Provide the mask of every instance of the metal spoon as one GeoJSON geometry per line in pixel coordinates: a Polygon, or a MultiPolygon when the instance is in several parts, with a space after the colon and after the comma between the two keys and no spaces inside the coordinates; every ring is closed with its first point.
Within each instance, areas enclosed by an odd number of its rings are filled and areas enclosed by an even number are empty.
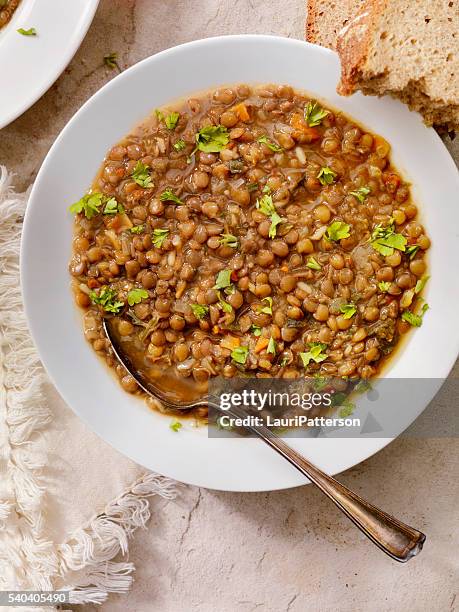
{"type": "MultiPolygon", "coordinates": [[[[423,533],[407,525],[366,501],[330,476],[326,474],[285,443],[282,439],[277,437],[264,425],[246,427],[287,460],[320,489],[371,541],[392,558],[400,562],[406,562],[421,551],[426,538],[423,533]]],[[[188,403],[172,401],[149,380],[134,368],[128,356],[124,353],[108,320],[104,319],[103,326],[117,358],[135,380],[143,391],[160,401],[169,410],[188,410],[200,407],[210,407],[223,412],[216,398],[206,397],[188,403]]],[[[242,418],[248,414],[241,408],[232,407],[229,411],[223,411],[242,418]]]]}

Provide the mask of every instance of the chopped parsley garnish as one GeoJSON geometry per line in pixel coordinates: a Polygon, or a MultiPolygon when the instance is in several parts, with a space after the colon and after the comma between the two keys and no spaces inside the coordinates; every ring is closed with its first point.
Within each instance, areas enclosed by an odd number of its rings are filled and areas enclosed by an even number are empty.
{"type": "Polygon", "coordinates": [[[169,234],[169,229],[164,229],[158,228],[153,230],[152,237],[152,241],[153,245],[157,248],[161,248],[164,242],[169,234]]]}
{"type": "Polygon", "coordinates": [[[161,110],[155,108],[155,113],[159,121],[164,122],[168,130],[172,130],[176,127],[180,117],[180,114],[177,112],[173,112],[166,116],[164,114],[161,110]]]}
{"type": "Polygon", "coordinates": [[[307,267],[313,270],[321,270],[321,266],[314,257],[309,257],[306,264],[307,267]]]}
{"type": "Polygon", "coordinates": [[[149,170],[150,170],[148,166],[143,163],[139,160],[136,165],[131,175],[135,182],[140,186],[144,188],[151,188],[153,185],[149,170]]]}
{"type": "Polygon", "coordinates": [[[117,201],[114,197],[110,197],[107,201],[103,211],[103,214],[115,214],[122,213],[124,212],[124,208],[122,204],[118,202],[117,201]]]}
{"type": "Polygon", "coordinates": [[[248,191],[251,192],[256,191],[258,188],[258,183],[250,183],[246,185],[248,191]]]}
{"type": "Polygon", "coordinates": [[[413,259],[420,247],[419,245],[409,245],[405,247],[405,253],[410,257],[408,258],[413,259]]]}
{"type": "Polygon", "coordinates": [[[196,318],[200,320],[204,318],[208,313],[209,311],[209,307],[205,305],[197,304],[191,304],[191,306],[193,313],[196,318]]]}
{"type": "Polygon", "coordinates": [[[250,329],[251,333],[253,333],[253,335],[257,337],[261,336],[262,331],[261,327],[253,323],[250,329]]]}
{"type": "Polygon", "coordinates": [[[145,289],[141,288],[135,288],[131,290],[130,290],[127,295],[128,304],[131,306],[138,304],[144,299],[148,298],[149,294],[148,293],[145,289]]]}
{"type": "Polygon", "coordinates": [[[361,394],[372,389],[371,383],[367,380],[365,379],[361,379],[357,384],[354,389],[355,392],[361,394]]]}
{"type": "Polygon", "coordinates": [[[227,234],[223,233],[219,235],[221,236],[220,243],[221,245],[225,245],[235,249],[238,247],[238,238],[231,234],[227,234]]]}
{"type": "Polygon", "coordinates": [[[329,383],[329,379],[320,375],[319,373],[315,373],[314,376],[313,387],[315,392],[319,392],[326,388],[329,383]]]}
{"type": "Polygon", "coordinates": [[[161,193],[160,198],[161,201],[171,201],[178,204],[183,204],[183,201],[177,196],[174,193],[171,188],[167,188],[166,190],[161,193]]]}
{"type": "Polygon", "coordinates": [[[256,207],[259,211],[271,219],[271,224],[268,235],[271,239],[275,238],[277,231],[277,227],[283,220],[278,214],[273,202],[271,195],[265,193],[256,203],[256,207]]]}
{"type": "Polygon", "coordinates": [[[401,318],[407,322],[411,325],[415,327],[420,327],[422,324],[424,315],[429,308],[428,304],[426,302],[422,307],[420,313],[416,314],[408,310],[404,311],[401,318]]]}
{"type": "Polygon", "coordinates": [[[130,228],[130,232],[133,234],[142,234],[145,229],[145,225],[143,224],[135,226],[134,226],[130,228]]]}
{"type": "Polygon", "coordinates": [[[216,420],[216,424],[218,429],[223,430],[225,429],[230,430],[232,429],[232,426],[228,423],[223,420],[224,417],[222,416],[223,417],[218,417],[216,420]]]}
{"type": "Polygon", "coordinates": [[[381,281],[379,282],[378,283],[378,287],[382,293],[388,292],[391,286],[391,282],[387,281],[381,281]]]}
{"type": "Polygon", "coordinates": [[[415,288],[415,294],[421,293],[426,284],[430,277],[431,276],[423,276],[422,278],[417,281],[415,288]]]}
{"type": "Polygon", "coordinates": [[[304,114],[304,118],[306,122],[309,127],[314,127],[320,125],[321,121],[331,112],[324,109],[315,101],[311,100],[305,108],[304,114]]]}
{"type": "Polygon", "coordinates": [[[227,128],[218,124],[217,126],[204,126],[196,135],[196,145],[195,150],[199,150],[206,153],[213,153],[222,151],[225,148],[229,141],[229,134],[227,128]]]}
{"type": "Polygon", "coordinates": [[[220,291],[217,291],[217,295],[218,297],[219,303],[223,311],[227,313],[231,313],[234,311],[233,310],[232,306],[221,297],[221,295],[220,291]]]}
{"type": "Polygon", "coordinates": [[[224,289],[231,286],[232,285],[231,281],[231,277],[232,271],[228,269],[224,269],[226,270],[221,270],[218,274],[216,279],[216,283],[214,287],[216,289],[224,289]]]}
{"type": "Polygon", "coordinates": [[[114,314],[118,314],[124,306],[124,302],[117,300],[117,292],[113,289],[106,286],[102,286],[98,293],[95,291],[91,291],[89,295],[91,300],[95,304],[100,305],[105,311],[114,314]]]}
{"type": "Polygon", "coordinates": [[[174,130],[178,123],[179,119],[180,116],[178,112],[173,112],[171,113],[165,117],[164,121],[166,126],[168,130],[174,130]]]}
{"type": "Polygon", "coordinates": [[[352,415],[356,407],[355,403],[351,402],[347,394],[343,392],[335,392],[332,396],[332,406],[340,407],[339,416],[341,418],[346,418],[352,415]]]}
{"type": "Polygon", "coordinates": [[[186,146],[186,144],[184,140],[182,139],[180,139],[176,141],[173,146],[176,151],[182,151],[186,146]]]}
{"type": "Polygon", "coordinates": [[[385,257],[393,254],[395,249],[404,252],[407,240],[402,234],[395,233],[394,226],[394,221],[391,219],[388,225],[384,227],[380,224],[376,225],[371,236],[371,244],[373,248],[385,257]]]}
{"type": "Polygon", "coordinates": [[[271,224],[268,235],[271,239],[275,238],[277,231],[277,226],[282,223],[283,219],[279,216],[277,212],[276,212],[272,214],[271,219],[271,224]]]}
{"type": "Polygon", "coordinates": [[[84,195],[78,202],[76,202],[69,207],[69,211],[74,214],[83,213],[87,219],[92,219],[96,215],[100,213],[100,209],[105,199],[104,194],[97,192],[96,193],[84,195]]]}
{"type": "Polygon", "coordinates": [[[266,351],[267,349],[267,353],[269,353],[275,355],[276,353],[277,348],[276,343],[273,337],[271,335],[266,351]]]}
{"type": "Polygon", "coordinates": [[[335,221],[329,225],[326,232],[326,236],[329,240],[334,241],[338,241],[342,239],[350,237],[350,225],[340,221],[335,221]]]}
{"type": "Polygon", "coordinates": [[[258,140],[258,142],[265,145],[273,152],[279,152],[283,151],[283,148],[271,140],[265,135],[261,136],[258,140]]]}
{"type": "Polygon", "coordinates": [[[172,431],[177,432],[182,428],[182,423],[175,419],[170,423],[169,427],[172,431]]]}
{"type": "MultiPolygon", "coordinates": [[[[340,391],[336,391],[332,394],[331,399],[331,406],[335,407],[340,406],[344,406],[348,396],[347,396],[345,392],[340,391]]],[[[344,379],[344,376],[340,378],[344,379]]]]}
{"type": "Polygon", "coordinates": [[[318,342],[314,342],[309,345],[309,352],[303,352],[299,354],[302,361],[304,367],[307,367],[312,360],[316,363],[319,363],[327,359],[327,355],[323,351],[327,348],[326,344],[318,342]]]}
{"type": "Polygon", "coordinates": [[[244,365],[246,362],[249,351],[249,347],[245,346],[241,346],[236,348],[231,352],[231,358],[237,363],[244,365]]]}
{"type": "Polygon", "coordinates": [[[272,315],[273,313],[272,311],[273,299],[269,296],[264,298],[263,297],[262,301],[265,301],[269,304],[266,306],[264,306],[260,308],[259,312],[265,314],[272,315]]]}
{"type": "Polygon", "coordinates": [[[335,178],[336,178],[337,174],[327,166],[323,167],[322,167],[317,176],[318,179],[321,184],[325,186],[325,185],[329,185],[333,183],[335,178]]]}
{"type": "Polygon", "coordinates": [[[24,28],[20,28],[16,31],[19,33],[24,36],[36,36],[37,34],[36,28],[32,27],[26,30],[24,28]]]}
{"type": "Polygon", "coordinates": [[[263,187],[262,192],[264,194],[268,194],[269,196],[272,192],[272,191],[271,187],[267,184],[263,187]]]}
{"type": "Polygon", "coordinates": [[[342,418],[346,418],[352,415],[355,409],[356,405],[347,398],[341,403],[341,408],[339,412],[339,417],[342,418]]]}
{"type": "Polygon", "coordinates": [[[353,304],[344,304],[340,306],[340,311],[343,315],[343,319],[348,319],[352,318],[355,314],[357,310],[356,306],[353,304]]]}
{"type": "Polygon", "coordinates": [[[104,60],[104,64],[111,69],[118,69],[121,73],[121,70],[118,63],[118,56],[116,52],[111,52],[111,53],[104,55],[103,60],[104,60]]]}
{"type": "Polygon", "coordinates": [[[370,188],[364,186],[354,191],[349,192],[349,194],[357,198],[357,200],[361,203],[363,203],[367,196],[371,191],[370,188]]]}

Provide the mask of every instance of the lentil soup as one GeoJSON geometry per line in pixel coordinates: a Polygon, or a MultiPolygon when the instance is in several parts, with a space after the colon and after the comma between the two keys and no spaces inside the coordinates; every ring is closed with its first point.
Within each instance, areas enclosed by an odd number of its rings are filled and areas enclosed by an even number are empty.
{"type": "Polygon", "coordinates": [[[377,374],[409,328],[420,326],[427,307],[420,296],[427,280],[425,254],[430,244],[407,185],[390,160],[390,144],[342,113],[328,108],[286,85],[250,86],[243,84],[218,89],[156,111],[109,151],[90,191],[69,208],[76,214],[70,271],[76,304],[84,310],[84,332],[88,341],[116,372],[125,391],[140,393],[135,381],[116,360],[101,326],[104,317],[113,318],[113,327],[134,365],[177,400],[189,399],[205,394],[209,378],[242,376],[294,378],[312,376],[371,378],[377,374]]]}

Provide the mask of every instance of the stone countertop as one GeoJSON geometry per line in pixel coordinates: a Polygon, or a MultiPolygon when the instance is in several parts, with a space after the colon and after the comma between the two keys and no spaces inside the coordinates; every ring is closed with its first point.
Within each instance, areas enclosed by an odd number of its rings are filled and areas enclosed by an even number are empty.
{"type": "MultiPolygon", "coordinates": [[[[459,574],[458,497],[459,444],[457,438],[420,439],[401,437],[376,455],[342,475],[340,479],[358,493],[424,531],[428,537],[423,553],[406,565],[396,564],[371,545],[319,491],[310,486],[280,492],[237,494],[186,487],[181,498],[174,502],[153,501],[150,529],[136,535],[130,549],[130,559],[137,566],[134,588],[128,596],[112,597],[102,607],[82,606],[86,610],[106,612],[181,612],[188,609],[203,612],[265,611],[386,612],[400,609],[452,611],[459,609],[457,590],[459,574]]],[[[267,33],[303,38],[304,0],[137,0],[102,0],[94,21],[83,44],[66,71],[40,101],[8,127],[0,131],[0,162],[17,173],[16,184],[19,189],[26,188],[36,175],[39,166],[58,133],[84,101],[115,75],[103,65],[103,55],[115,51],[123,68],[165,48],[194,39],[229,33],[267,33]]],[[[431,416],[457,401],[457,396],[444,390],[427,409],[431,416]]],[[[446,142],[457,162],[459,158],[459,144],[446,142]]]]}

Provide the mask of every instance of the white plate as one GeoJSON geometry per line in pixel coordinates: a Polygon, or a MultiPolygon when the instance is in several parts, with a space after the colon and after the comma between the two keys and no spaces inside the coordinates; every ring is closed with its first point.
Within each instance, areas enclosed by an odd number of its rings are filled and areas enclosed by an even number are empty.
{"type": "MultiPolygon", "coordinates": [[[[308,91],[348,113],[391,141],[395,164],[402,168],[413,185],[415,200],[422,205],[425,222],[432,241],[428,298],[431,308],[422,327],[413,333],[386,375],[403,378],[446,378],[456,358],[459,346],[459,328],[457,322],[459,250],[458,246],[459,212],[455,196],[459,191],[458,172],[437,134],[424,126],[418,116],[396,101],[356,95],[346,100],[335,93],[339,72],[338,59],[331,51],[299,41],[267,36],[230,36],[199,41],[176,47],[142,61],[108,83],[86,103],[63,130],[47,156],[34,185],[25,219],[21,266],[24,301],[32,335],[48,372],[64,399],[102,438],[136,461],[160,473],[188,483],[223,490],[254,491],[289,488],[307,482],[289,465],[257,439],[208,439],[205,427],[198,431],[186,425],[178,434],[169,430],[170,419],[148,410],[143,402],[124,393],[82,336],[81,317],[72,300],[68,270],[73,221],[66,208],[86,191],[108,149],[156,107],[187,94],[223,84],[243,82],[283,82],[308,91]]],[[[385,446],[390,439],[295,439],[291,443],[325,471],[334,474],[355,465],[385,446]]],[[[434,392],[417,396],[408,408],[404,427],[421,413],[434,392]]]]}
{"type": "Polygon", "coordinates": [[[21,0],[11,20],[0,32],[0,130],[23,113],[43,95],[65,69],[80,45],[93,19],[99,0],[74,0],[63,2],[56,0],[21,0]],[[37,30],[37,36],[24,36],[16,32],[18,28],[28,29],[33,27],[37,30]]]}

